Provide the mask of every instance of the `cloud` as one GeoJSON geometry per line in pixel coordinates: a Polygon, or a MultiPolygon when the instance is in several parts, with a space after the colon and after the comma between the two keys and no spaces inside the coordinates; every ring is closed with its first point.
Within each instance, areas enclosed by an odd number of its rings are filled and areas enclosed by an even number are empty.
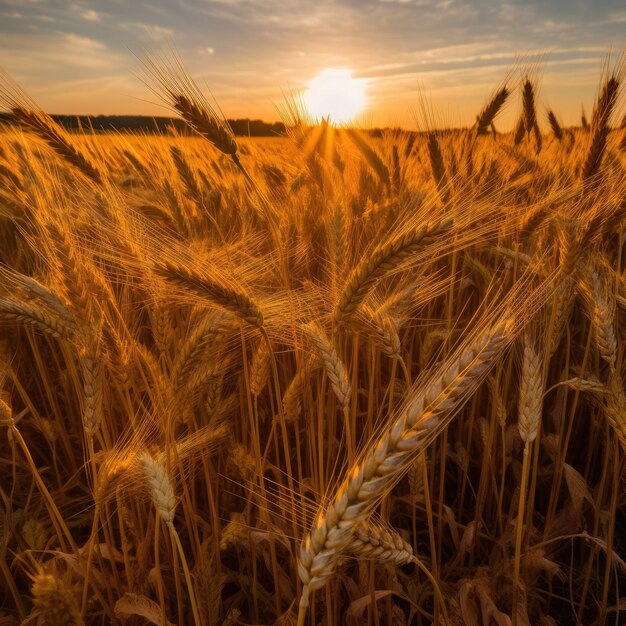
{"type": "Polygon", "coordinates": [[[4,36],[0,44],[0,57],[2,64],[12,73],[24,76],[37,77],[45,83],[50,83],[52,76],[59,77],[65,75],[77,74],[114,67],[119,60],[117,53],[111,52],[103,42],[75,33],[51,33],[44,36],[37,34],[27,37],[16,35],[4,36]]]}
{"type": "Polygon", "coordinates": [[[93,9],[89,9],[82,12],[81,15],[82,18],[88,21],[97,22],[101,20],[101,15],[93,9]]]}
{"type": "Polygon", "coordinates": [[[174,35],[174,30],[170,28],[161,26],[159,25],[132,21],[134,22],[124,22],[119,25],[126,31],[130,31],[136,34],[153,39],[165,39],[170,38],[174,35]]]}

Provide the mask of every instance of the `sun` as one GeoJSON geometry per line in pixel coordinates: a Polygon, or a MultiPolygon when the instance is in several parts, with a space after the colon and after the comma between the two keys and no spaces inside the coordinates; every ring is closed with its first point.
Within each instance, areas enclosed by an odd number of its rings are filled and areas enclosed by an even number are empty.
{"type": "Polygon", "coordinates": [[[303,101],[309,113],[318,120],[329,117],[332,122],[342,124],[350,122],[366,107],[366,80],[353,78],[351,70],[347,69],[336,69],[330,68],[323,71],[309,83],[308,87],[303,94],[303,101]]]}

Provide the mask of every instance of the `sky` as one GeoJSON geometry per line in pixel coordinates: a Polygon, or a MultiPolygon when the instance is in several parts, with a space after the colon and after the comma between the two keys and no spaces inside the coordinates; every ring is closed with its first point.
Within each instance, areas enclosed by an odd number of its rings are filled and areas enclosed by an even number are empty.
{"type": "MultiPolygon", "coordinates": [[[[539,83],[539,108],[552,107],[564,124],[579,123],[582,105],[589,114],[608,52],[615,60],[626,43],[626,2],[622,0],[511,0],[502,3],[489,0],[114,0],[103,1],[31,0],[0,0],[0,67],[10,74],[48,113],[169,115],[138,77],[142,54],[175,50],[199,85],[213,94],[227,117],[251,117],[273,121],[279,119],[277,108],[287,91],[298,92],[326,68],[348,68],[367,82],[367,107],[362,116],[363,124],[412,127],[427,124],[453,126],[471,123],[479,109],[507,76],[517,79],[529,67],[539,83]]],[[[511,125],[518,104],[513,100],[498,123],[511,125]]]]}

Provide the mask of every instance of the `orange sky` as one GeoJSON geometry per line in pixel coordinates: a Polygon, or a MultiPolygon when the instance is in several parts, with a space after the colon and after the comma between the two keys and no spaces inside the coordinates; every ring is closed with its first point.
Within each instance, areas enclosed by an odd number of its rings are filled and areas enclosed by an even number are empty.
{"type": "MultiPolygon", "coordinates": [[[[362,118],[367,124],[414,126],[425,101],[433,125],[458,125],[471,123],[477,111],[508,74],[519,77],[519,58],[542,54],[534,66],[540,82],[539,107],[552,106],[564,124],[579,123],[581,106],[590,109],[609,47],[620,52],[626,30],[626,6],[622,0],[491,1],[487,0],[153,0],[82,2],[61,0],[0,0],[0,66],[9,73],[50,113],[168,115],[136,76],[140,66],[133,53],[174,47],[195,78],[212,90],[227,117],[260,117],[269,121],[279,119],[275,107],[285,90],[300,90],[325,68],[349,68],[368,83],[367,108],[362,118]]],[[[498,124],[511,125],[518,104],[511,102],[498,124]]]]}

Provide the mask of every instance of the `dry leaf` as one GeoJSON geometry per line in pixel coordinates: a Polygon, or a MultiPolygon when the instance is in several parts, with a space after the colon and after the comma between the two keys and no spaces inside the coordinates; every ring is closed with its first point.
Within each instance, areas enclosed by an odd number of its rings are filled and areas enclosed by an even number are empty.
{"type": "Polygon", "coordinates": [[[126,617],[136,615],[143,617],[151,623],[160,626],[176,626],[163,617],[163,613],[159,605],[144,595],[131,593],[126,592],[124,596],[117,601],[115,607],[115,614],[119,617],[126,617]]]}
{"type": "Polygon", "coordinates": [[[595,504],[586,482],[582,475],[574,468],[570,464],[564,463],[565,478],[576,513],[580,513],[582,509],[583,501],[586,500],[595,508],[595,504]]]}

